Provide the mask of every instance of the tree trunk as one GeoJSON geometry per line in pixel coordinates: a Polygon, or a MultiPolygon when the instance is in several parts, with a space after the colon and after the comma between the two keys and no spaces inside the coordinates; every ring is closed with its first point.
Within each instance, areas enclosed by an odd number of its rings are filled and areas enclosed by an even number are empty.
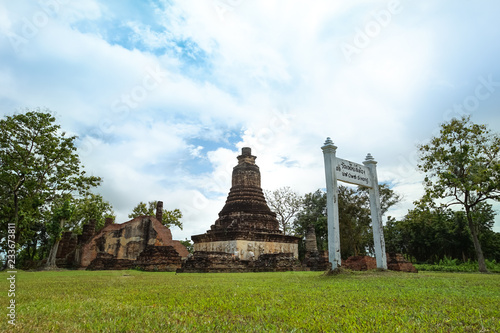
{"type": "Polygon", "coordinates": [[[60,240],[56,240],[54,244],[51,248],[45,267],[46,270],[51,270],[56,269],[58,268],[56,264],[56,257],[58,250],[60,240]]]}
{"type": "Polygon", "coordinates": [[[479,267],[479,271],[485,273],[489,273],[489,272],[486,266],[484,257],[479,239],[477,230],[474,225],[469,207],[464,207],[466,208],[466,212],[469,228],[471,233],[474,246],[478,262],[479,267]]]}
{"type": "MultiPolygon", "coordinates": [[[[56,264],[56,256],[58,251],[59,243],[61,238],[59,234],[51,249],[46,263],[45,268],[47,270],[57,269],[58,268],[56,264]]],[[[61,219],[60,223],[61,231],[64,224],[65,219],[61,219]]]]}

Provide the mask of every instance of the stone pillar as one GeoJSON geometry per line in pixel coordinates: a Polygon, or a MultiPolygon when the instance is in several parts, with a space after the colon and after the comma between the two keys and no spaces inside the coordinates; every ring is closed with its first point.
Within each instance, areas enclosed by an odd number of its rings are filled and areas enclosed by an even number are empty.
{"type": "Polygon", "coordinates": [[[324,156],[325,170],[327,190],[327,210],[328,232],[328,241],[329,261],[332,265],[332,269],[335,269],[341,266],[340,240],[338,206],[338,199],[337,180],[335,172],[336,162],[336,151],[337,147],[333,144],[332,140],[328,137],[325,142],[324,146],[322,148],[324,156]]]}
{"type": "Polygon", "coordinates": [[[306,236],[305,245],[306,251],[309,252],[318,252],[316,235],[315,230],[313,225],[310,225],[308,228],[306,236]]]}
{"type": "Polygon", "coordinates": [[[369,189],[370,205],[374,242],[375,254],[376,256],[377,268],[382,269],[387,269],[387,262],[385,248],[385,242],[383,232],[383,227],[381,214],[380,199],[379,189],[376,168],[377,163],[372,156],[368,153],[363,164],[369,168],[372,181],[372,187],[369,189]]]}
{"type": "Polygon", "coordinates": [[[163,209],[163,203],[162,201],[158,201],[157,203],[156,212],[156,219],[161,223],[162,223],[163,209]]]}

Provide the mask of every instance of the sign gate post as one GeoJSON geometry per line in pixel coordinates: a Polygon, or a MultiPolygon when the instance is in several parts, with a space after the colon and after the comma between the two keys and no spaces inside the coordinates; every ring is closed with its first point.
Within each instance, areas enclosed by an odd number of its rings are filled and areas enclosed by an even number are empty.
{"type": "Polygon", "coordinates": [[[387,263],[381,213],[379,188],[376,167],[377,163],[369,153],[363,162],[364,166],[356,163],[341,159],[336,157],[336,148],[329,136],[322,147],[325,163],[325,171],[327,186],[327,210],[328,232],[328,241],[329,259],[333,269],[341,266],[340,245],[339,217],[338,212],[338,199],[337,180],[342,181],[356,185],[364,186],[369,188],[370,207],[376,260],[378,269],[387,269],[387,263]]]}
{"type": "Polygon", "coordinates": [[[370,209],[371,213],[374,242],[375,253],[377,265],[377,268],[382,269],[387,269],[387,261],[385,247],[385,243],[383,231],[383,227],[381,214],[380,199],[378,180],[376,169],[376,165],[377,163],[372,156],[368,153],[363,164],[369,168],[372,181],[372,186],[369,190],[370,202],[370,209]]]}
{"type": "Polygon", "coordinates": [[[324,156],[326,181],[327,185],[327,219],[328,241],[329,261],[332,265],[332,269],[335,269],[341,266],[340,240],[338,206],[338,199],[337,180],[335,171],[336,163],[336,147],[333,143],[330,138],[327,138],[325,144],[322,148],[324,156]]]}

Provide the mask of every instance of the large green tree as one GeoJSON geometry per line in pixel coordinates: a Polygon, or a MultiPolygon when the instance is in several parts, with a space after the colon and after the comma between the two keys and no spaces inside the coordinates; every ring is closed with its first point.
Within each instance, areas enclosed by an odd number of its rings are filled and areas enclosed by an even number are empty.
{"type": "MultiPolygon", "coordinates": [[[[16,225],[15,241],[20,249],[30,242],[34,234],[39,233],[42,226],[38,223],[43,217],[44,212],[50,211],[52,202],[68,194],[76,193],[82,195],[88,192],[91,188],[100,184],[101,178],[93,176],[87,176],[76,152],[75,137],[66,135],[48,110],[34,109],[0,119],[0,218],[1,230],[7,230],[7,224],[12,223],[16,225]]],[[[6,235],[1,235],[3,240],[6,235]]],[[[5,250],[5,241],[3,246],[5,250]]]]}
{"type": "Polygon", "coordinates": [[[480,241],[478,225],[474,219],[474,208],[482,202],[490,200],[500,200],[500,136],[491,132],[486,125],[475,124],[470,120],[470,116],[465,116],[460,119],[454,119],[441,125],[440,135],[432,138],[429,144],[419,145],[420,157],[419,169],[426,173],[425,182],[425,193],[424,200],[434,202],[449,199],[441,204],[445,206],[458,205],[462,206],[465,212],[472,238],[479,266],[479,271],[487,272],[484,256],[480,241]]]}
{"type": "MultiPolygon", "coordinates": [[[[127,216],[130,218],[134,218],[140,216],[155,216],[156,214],[157,201],[151,201],[147,204],[141,201],[138,205],[134,208],[132,213],[127,216]]],[[[164,209],[161,223],[169,228],[173,225],[178,227],[182,230],[183,226],[180,220],[182,217],[182,212],[177,208],[171,211],[165,210],[164,209]]]]}
{"type": "MultiPolygon", "coordinates": [[[[466,216],[463,210],[457,211],[449,208],[433,207],[419,202],[414,209],[410,210],[402,220],[398,221],[390,218],[384,229],[386,247],[387,251],[405,254],[421,263],[436,263],[445,257],[466,261],[476,257],[466,216]]],[[[492,230],[494,222],[495,213],[490,204],[482,202],[476,206],[473,213],[475,222],[479,227],[481,245],[488,250],[485,254],[486,259],[495,260],[500,260],[500,233],[496,233],[492,230]]]]}

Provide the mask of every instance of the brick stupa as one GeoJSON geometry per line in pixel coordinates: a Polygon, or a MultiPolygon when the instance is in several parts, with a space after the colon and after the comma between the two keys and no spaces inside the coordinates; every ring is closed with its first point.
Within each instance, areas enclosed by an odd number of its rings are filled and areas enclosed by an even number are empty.
{"type": "Polygon", "coordinates": [[[261,255],[271,255],[286,254],[291,258],[298,259],[298,237],[284,235],[280,230],[276,215],[268,206],[261,188],[261,177],[259,167],[255,164],[256,156],[251,155],[251,148],[242,148],[242,154],[237,157],[239,163],[233,168],[232,177],[232,186],[225,204],[220,212],[219,217],[205,234],[197,235],[191,237],[194,243],[195,256],[199,253],[227,253],[240,260],[258,260],[261,255]]]}

